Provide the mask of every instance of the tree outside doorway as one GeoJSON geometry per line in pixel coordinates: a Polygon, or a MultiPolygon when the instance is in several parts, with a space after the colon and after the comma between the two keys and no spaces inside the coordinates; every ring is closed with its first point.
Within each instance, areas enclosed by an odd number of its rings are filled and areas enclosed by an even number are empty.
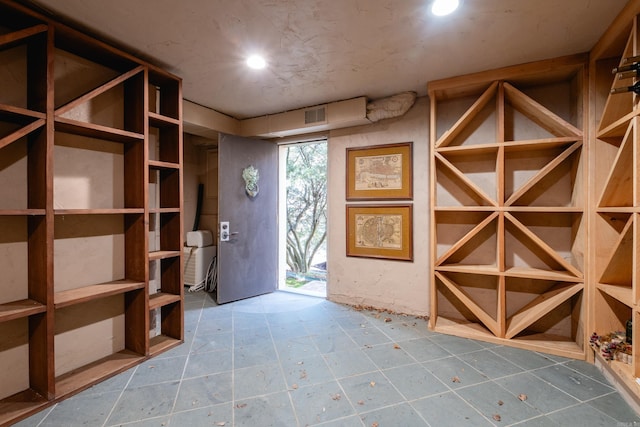
{"type": "Polygon", "coordinates": [[[308,290],[317,291],[321,286],[323,294],[326,279],[327,187],[327,143],[325,141],[288,146],[286,156],[286,211],[287,215],[286,250],[286,262],[287,266],[286,287],[304,291],[308,290]]]}

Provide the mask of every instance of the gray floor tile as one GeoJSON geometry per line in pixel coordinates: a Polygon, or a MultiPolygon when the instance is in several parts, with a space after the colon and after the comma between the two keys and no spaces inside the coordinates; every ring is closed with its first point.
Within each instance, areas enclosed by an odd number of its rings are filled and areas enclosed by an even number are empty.
{"type": "Polygon", "coordinates": [[[134,388],[142,386],[167,382],[177,381],[181,379],[187,358],[187,355],[160,359],[153,358],[146,361],[138,366],[129,383],[127,388],[134,388]]]}
{"type": "Polygon", "coordinates": [[[582,374],[590,378],[603,383],[607,384],[608,382],[600,370],[593,364],[578,360],[574,360],[566,363],[563,365],[582,374]]]}
{"type": "Polygon", "coordinates": [[[515,424],[514,427],[563,427],[552,420],[546,416],[542,416],[534,418],[515,424]]]}
{"type": "Polygon", "coordinates": [[[318,356],[321,354],[311,337],[305,336],[301,337],[293,337],[278,339],[274,339],[275,346],[280,359],[283,360],[298,361],[310,356],[318,356]]]}
{"type": "Polygon", "coordinates": [[[520,400],[514,395],[505,389],[494,383],[490,382],[457,390],[458,395],[464,399],[486,417],[491,420],[499,420],[501,424],[508,425],[529,419],[538,416],[543,415],[540,411],[530,406],[527,401],[520,400]]]}
{"type": "Polygon", "coordinates": [[[158,384],[129,389],[127,389],[123,392],[113,410],[107,422],[108,425],[131,422],[150,418],[163,416],[169,414],[173,407],[177,394],[179,383],[175,382],[158,384]]]}
{"type": "Polygon", "coordinates": [[[234,399],[237,400],[279,392],[283,392],[287,390],[284,378],[278,363],[269,364],[234,370],[234,399]]]}
{"type": "Polygon", "coordinates": [[[136,369],[137,368],[133,368],[126,371],[116,375],[89,388],[82,393],[85,394],[94,394],[105,393],[111,391],[122,391],[130,380],[136,369]]]}
{"type": "Polygon", "coordinates": [[[631,424],[631,427],[636,427],[640,426],[640,418],[623,399],[621,399],[619,393],[611,393],[611,394],[589,401],[586,403],[613,418],[620,423],[624,423],[631,424]]]}
{"type": "Polygon", "coordinates": [[[180,411],[219,404],[232,401],[232,374],[229,372],[225,373],[217,374],[207,376],[183,380],[177,397],[174,410],[180,411]]]}
{"type": "Polygon", "coordinates": [[[621,426],[615,420],[587,404],[581,404],[576,406],[561,410],[551,414],[547,415],[547,417],[558,424],[563,427],[591,427],[614,426],[621,426]]]}
{"type": "Polygon", "coordinates": [[[270,395],[247,399],[235,404],[234,411],[235,427],[240,427],[271,426],[275,427],[284,426],[297,426],[296,417],[291,405],[291,402],[287,393],[277,393],[270,395]]]}
{"type": "Polygon", "coordinates": [[[39,426],[46,427],[56,427],[61,426],[70,427],[83,426],[102,425],[106,420],[120,395],[119,391],[100,394],[77,395],[57,404],[39,426]]]}
{"type": "Polygon", "coordinates": [[[472,367],[455,356],[423,363],[428,370],[445,384],[453,389],[463,387],[487,381],[487,377],[476,370],[472,367]]]}
{"type": "Polygon", "coordinates": [[[388,343],[369,348],[364,349],[365,354],[377,365],[379,369],[386,369],[411,364],[416,361],[405,351],[402,348],[399,344],[392,343],[388,343]]]}
{"type": "Polygon", "coordinates": [[[482,350],[480,351],[460,355],[459,358],[464,361],[489,378],[494,379],[517,373],[522,372],[522,369],[511,363],[507,360],[497,355],[489,350],[482,350]]]}
{"type": "Polygon", "coordinates": [[[361,415],[361,418],[367,426],[375,425],[384,426],[405,426],[418,427],[423,426],[427,427],[428,425],[420,415],[407,403],[402,403],[400,404],[370,412],[361,415]]]}
{"type": "Polygon", "coordinates": [[[533,374],[539,377],[555,386],[581,401],[589,400],[612,392],[613,388],[593,380],[562,365],[554,365],[549,367],[533,371],[533,374]]]}
{"type": "Polygon", "coordinates": [[[308,385],[324,383],[335,379],[334,375],[321,355],[314,355],[302,358],[298,360],[281,360],[281,364],[287,383],[290,388],[296,385],[299,387],[308,385]]]}
{"type": "Polygon", "coordinates": [[[184,373],[184,378],[186,379],[219,373],[233,370],[232,357],[232,352],[225,350],[220,350],[218,351],[193,353],[189,355],[184,373]]]}
{"type": "Polygon", "coordinates": [[[522,394],[526,395],[528,404],[537,409],[543,413],[549,413],[557,410],[561,408],[571,406],[580,402],[576,399],[552,385],[529,373],[519,374],[499,379],[494,381],[508,390],[515,396],[522,394]]]}
{"type": "Polygon", "coordinates": [[[202,333],[199,331],[197,332],[190,350],[191,353],[208,352],[219,350],[230,350],[233,346],[233,336],[231,332],[223,333],[202,333]]]}
{"type": "MultiPolygon", "coordinates": [[[[134,422],[127,423],[124,427],[165,427],[169,424],[170,416],[163,416],[157,417],[149,418],[134,422]]],[[[123,427],[124,424],[117,423],[119,424],[107,425],[107,427],[123,427]]]]}
{"type": "Polygon", "coordinates": [[[429,339],[425,337],[411,340],[403,341],[400,344],[405,351],[406,351],[419,362],[424,362],[439,359],[450,356],[452,355],[443,348],[439,346],[429,339]]]}
{"type": "Polygon", "coordinates": [[[365,327],[367,328],[349,329],[345,330],[347,334],[351,337],[353,341],[361,347],[379,345],[377,344],[389,343],[393,341],[386,335],[381,332],[378,328],[372,327],[365,327]]]}
{"type": "Polygon", "coordinates": [[[336,380],[331,382],[319,384],[313,386],[303,387],[293,390],[290,393],[300,426],[310,425],[345,417],[354,414],[355,412],[348,399],[344,396],[340,385],[336,380]]]}
{"type": "Polygon", "coordinates": [[[374,371],[378,369],[374,363],[367,357],[363,350],[356,348],[350,350],[342,351],[338,351],[326,354],[323,356],[327,364],[330,368],[336,378],[340,378],[359,374],[374,371]]]}
{"type": "Polygon", "coordinates": [[[236,347],[233,354],[234,362],[234,368],[237,369],[259,365],[274,361],[278,359],[273,343],[269,342],[270,343],[259,345],[253,345],[242,347],[236,347]]]}
{"type": "Polygon", "coordinates": [[[451,390],[419,363],[395,368],[384,370],[383,373],[403,396],[407,400],[413,400],[436,394],[445,392],[451,390]]]}
{"type": "Polygon", "coordinates": [[[470,352],[481,350],[484,348],[480,343],[469,339],[446,335],[436,335],[429,338],[432,340],[432,341],[442,347],[450,353],[458,356],[470,352]]]}
{"type": "Polygon", "coordinates": [[[390,382],[379,371],[341,379],[339,381],[345,393],[358,413],[366,412],[402,402],[404,399],[390,382]]]}
{"type": "Polygon", "coordinates": [[[313,424],[313,426],[322,427],[369,427],[364,424],[360,417],[356,415],[352,415],[344,418],[340,418],[332,421],[325,422],[318,424],[313,424]]]}
{"type": "MultiPolygon", "coordinates": [[[[174,412],[171,417],[169,425],[178,427],[183,426],[232,426],[233,416],[233,406],[231,402],[222,404],[179,412],[174,412]]],[[[165,427],[167,424],[163,424],[165,427]]]]}
{"type": "Polygon", "coordinates": [[[540,368],[556,364],[557,362],[546,355],[526,350],[505,346],[499,346],[489,349],[493,352],[503,357],[515,365],[523,369],[527,370],[540,368]]]}
{"type": "Polygon", "coordinates": [[[351,349],[357,346],[356,345],[349,335],[342,331],[334,329],[327,333],[312,335],[311,337],[314,342],[321,353],[329,353],[351,349]]]}
{"type": "Polygon", "coordinates": [[[438,395],[421,399],[411,402],[411,406],[432,426],[443,427],[458,427],[462,426],[485,427],[493,426],[493,424],[461,398],[452,392],[449,392],[438,395]]]}
{"type": "Polygon", "coordinates": [[[234,347],[259,346],[271,345],[272,341],[269,326],[261,326],[256,328],[234,329],[234,347]]]}

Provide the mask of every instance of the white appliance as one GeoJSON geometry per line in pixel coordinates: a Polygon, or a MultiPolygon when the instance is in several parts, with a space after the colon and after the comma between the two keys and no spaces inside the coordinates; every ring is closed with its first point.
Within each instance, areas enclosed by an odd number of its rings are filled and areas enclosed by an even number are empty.
{"type": "Polygon", "coordinates": [[[205,247],[183,247],[184,271],[184,284],[187,286],[194,286],[204,284],[206,277],[208,268],[216,253],[216,246],[209,246],[205,247]]]}

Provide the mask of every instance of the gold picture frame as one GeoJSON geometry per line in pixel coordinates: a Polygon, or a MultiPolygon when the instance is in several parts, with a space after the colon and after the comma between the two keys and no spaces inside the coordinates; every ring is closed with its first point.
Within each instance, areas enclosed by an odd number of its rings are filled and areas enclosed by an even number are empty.
{"type": "Polygon", "coordinates": [[[346,205],[346,256],[408,261],[413,261],[413,242],[412,237],[413,233],[412,204],[400,204],[396,205],[346,205]]]}
{"type": "Polygon", "coordinates": [[[347,201],[362,200],[411,200],[413,196],[412,157],[412,142],[362,147],[346,148],[346,197],[347,201]]]}

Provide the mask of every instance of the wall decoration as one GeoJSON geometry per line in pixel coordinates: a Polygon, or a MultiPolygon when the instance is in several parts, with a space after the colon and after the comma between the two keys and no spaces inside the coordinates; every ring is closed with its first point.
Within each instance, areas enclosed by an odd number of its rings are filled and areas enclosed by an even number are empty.
{"type": "Polygon", "coordinates": [[[412,205],[346,205],[347,233],[346,252],[347,256],[377,258],[408,261],[413,261],[412,222],[412,205]]]}
{"type": "Polygon", "coordinates": [[[242,176],[245,182],[245,191],[247,195],[251,198],[255,198],[258,194],[259,190],[258,182],[259,178],[259,171],[252,165],[251,165],[244,169],[243,168],[242,176]]]}
{"type": "Polygon", "coordinates": [[[412,200],[412,142],[352,148],[346,148],[346,173],[347,177],[346,200],[412,200]]]}

